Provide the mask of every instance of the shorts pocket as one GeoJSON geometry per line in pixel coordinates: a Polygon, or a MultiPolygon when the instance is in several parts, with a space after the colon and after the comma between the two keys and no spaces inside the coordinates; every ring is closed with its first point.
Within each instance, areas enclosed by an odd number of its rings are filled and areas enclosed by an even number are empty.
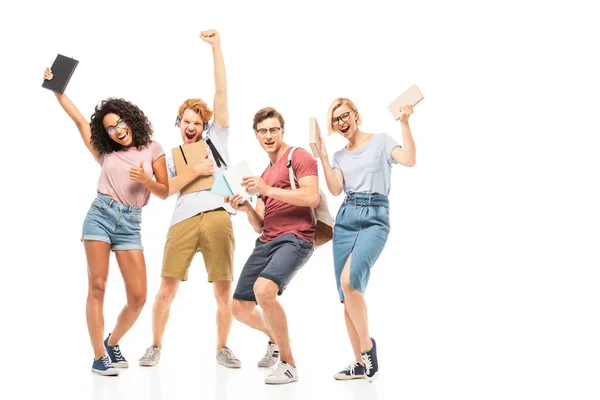
{"type": "Polygon", "coordinates": [[[92,205],[102,211],[105,211],[108,207],[108,206],[105,202],[98,198],[97,198],[93,201],[92,205]]]}

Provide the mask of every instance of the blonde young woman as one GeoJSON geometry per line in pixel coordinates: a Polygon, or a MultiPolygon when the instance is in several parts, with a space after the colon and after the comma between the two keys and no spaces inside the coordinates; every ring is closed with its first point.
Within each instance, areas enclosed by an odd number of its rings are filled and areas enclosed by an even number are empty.
{"type": "Polygon", "coordinates": [[[370,270],[383,250],[390,230],[388,198],[392,165],[397,163],[409,167],[416,164],[416,149],[408,121],[413,111],[411,106],[401,108],[402,114],[400,120],[403,148],[388,134],[370,134],[360,130],[361,119],[355,103],[346,98],[338,98],[331,104],[328,114],[329,133],[338,133],[348,140],[346,146],[334,153],[331,165],[323,141],[321,159],[328,189],[335,196],[345,192],[345,199],[337,214],[333,239],[334,269],[340,300],[344,305],[344,314],[347,330],[356,359],[345,369],[334,375],[334,379],[345,380],[365,378],[371,382],[377,378],[378,368],[376,342],[369,334],[367,310],[364,294],[370,275],[370,270]]]}

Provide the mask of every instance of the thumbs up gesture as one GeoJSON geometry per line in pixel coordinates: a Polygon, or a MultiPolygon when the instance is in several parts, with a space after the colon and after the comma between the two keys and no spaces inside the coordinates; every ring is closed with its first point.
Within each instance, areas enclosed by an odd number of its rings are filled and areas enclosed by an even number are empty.
{"type": "Polygon", "coordinates": [[[134,181],[140,182],[146,184],[146,183],[149,178],[145,173],[144,170],[143,161],[140,161],[140,163],[139,167],[132,167],[130,170],[130,179],[134,181]]]}

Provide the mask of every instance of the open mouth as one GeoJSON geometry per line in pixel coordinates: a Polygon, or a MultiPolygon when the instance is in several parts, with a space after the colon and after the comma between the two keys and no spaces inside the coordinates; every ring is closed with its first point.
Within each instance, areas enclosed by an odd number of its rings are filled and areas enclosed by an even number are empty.
{"type": "Polygon", "coordinates": [[[340,127],[340,132],[342,132],[344,134],[348,132],[350,128],[349,124],[348,126],[341,128],[340,127]]]}
{"type": "Polygon", "coordinates": [[[187,133],[186,131],[185,135],[188,140],[190,140],[194,139],[195,135],[195,133],[187,133]]]}
{"type": "Polygon", "coordinates": [[[117,137],[119,139],[117,140],[123,141],[128,137],[128,133],[127,131],[123,131],[123,133],[117,137]]]}
{"type": "Polygon", "coordinates": [[[270,142],[264,142],[265,146],[269,147],[274,145],[274,141],[270,142]]]}

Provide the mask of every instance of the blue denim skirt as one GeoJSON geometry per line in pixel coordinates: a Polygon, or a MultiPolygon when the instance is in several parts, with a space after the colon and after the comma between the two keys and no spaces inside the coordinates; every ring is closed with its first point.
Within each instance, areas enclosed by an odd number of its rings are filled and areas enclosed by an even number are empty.
{"type": "Polygon", "coordinates": [[[335,275],[340,301],[344,302],[344,296],[341,284],[341,276],[345,265],[351,254],[350,275],[350,287],[359,291],[364,294],[370,277],[370,270],[380,255],[386,243],[390,229],[389,214],[389,201],[386,195],[375,193],[347,192],[345,199],[337,214],[332,237],[335,275]]]}

